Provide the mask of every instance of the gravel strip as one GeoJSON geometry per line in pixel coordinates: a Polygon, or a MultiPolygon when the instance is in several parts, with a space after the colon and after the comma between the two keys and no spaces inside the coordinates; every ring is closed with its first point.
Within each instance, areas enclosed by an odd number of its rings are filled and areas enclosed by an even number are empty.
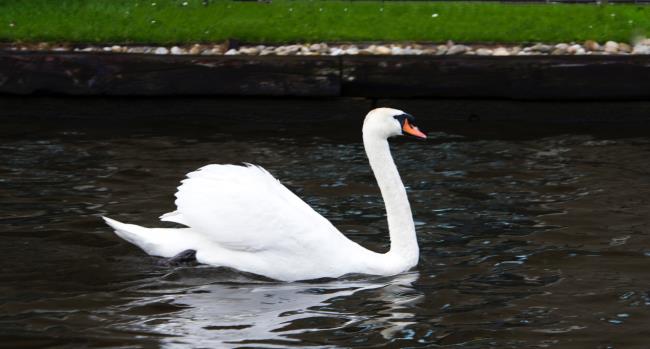
{"type": "Polygon", "coordinates": [[[524,45],[491,45],[479,44],[473,45],[457,44],[451,41],[444,44],[339,44],[315,43],[280,45],[235,45],[231,43],[211,44],[199,44],[180,46],[153,46],[119,45],[106,46],[90,45],[70,45],[45,43],[33,44],[7,44],[0,46],[1,49],[12,51],[92,52],[123,53],[166,55],[229,55],[262,56],[270,55],[281,56],[329,56],[352,55],[448,55],[507,56],[549,55],[639,55],[650,54],[650,39],[640,39],[632,43],[609,41],[602,43],[590,40],[580,43],[575,42],[551,44],[539,43],[524,45]]]}

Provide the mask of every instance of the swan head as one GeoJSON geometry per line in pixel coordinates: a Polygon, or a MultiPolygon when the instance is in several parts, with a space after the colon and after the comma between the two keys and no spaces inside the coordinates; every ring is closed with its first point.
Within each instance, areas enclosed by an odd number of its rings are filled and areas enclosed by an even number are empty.
{"type": "Polygon", "coordinates": [[[363,131],[364,135],[374,135],[382,138],[386,138],[408,134],[425,140],[428,137],[414,125],[415,118],[409,114],[397,109],[387,108],[377,108],[370,111],[365,118],[363,126],[363,131]]]}

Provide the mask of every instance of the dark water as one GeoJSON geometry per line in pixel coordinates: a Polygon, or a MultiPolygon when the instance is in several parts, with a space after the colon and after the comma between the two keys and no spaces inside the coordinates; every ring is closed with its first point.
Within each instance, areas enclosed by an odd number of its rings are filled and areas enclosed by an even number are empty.
{"type": "Polygon", "coordinates": [[[52,121],[3,119],[0,152],[0,347],[108,347],[153,348],[290,347],[647,348],[650,341],[650,137],[636,125],[624,132],[609,126],[571,128],[540,135],[531,131],[544,125],[513,125],[507,130],[465,133],[460,125],[428,124],[431,141],[394,141],[393,153],[410,195],[421,249],[421,261],[414,271],[394,277],[351,276],[342,279],[282,284],[231,270],[201,266],[167,267],[117,237],[98,219],[102,215],[146,226],[164,226],[156,217],[173,209],[173,192],[185,173],[205,164],[249,162],[264,166],[342,230],[347,236],[376,251],[387,251],[388,245],[382,202],[367,164],[358,132],[359,122],[339,125],[341,132],[316,128],[258,130],[195,119],[179,121],[143,120],[136,122],[94,121],[62,118],[52,121]]]}

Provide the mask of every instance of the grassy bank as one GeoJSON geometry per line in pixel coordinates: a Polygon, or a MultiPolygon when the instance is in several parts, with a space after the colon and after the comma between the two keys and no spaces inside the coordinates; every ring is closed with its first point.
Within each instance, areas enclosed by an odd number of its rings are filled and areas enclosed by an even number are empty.
{"type": "Polygon", "coordinates": [[[339,41],[445,41],[449,39],[461,42],[519,42],[542,41],[546,42],[579,41],[587,39],[629,41],[632,37],[650,32],[650,6],[620,5],[601,6],[591,5],[551,5],[537,4],[388,2],[374,1],[355,2],[345,1],[297,1],[275,0],[271,3],[189,0],[38,0],[18,1],[0,0],[0,40],[29,42],[42,41],[104,43],[181,43],[219,41],[229,38],[235,38],[249,42],[339,41]]]}

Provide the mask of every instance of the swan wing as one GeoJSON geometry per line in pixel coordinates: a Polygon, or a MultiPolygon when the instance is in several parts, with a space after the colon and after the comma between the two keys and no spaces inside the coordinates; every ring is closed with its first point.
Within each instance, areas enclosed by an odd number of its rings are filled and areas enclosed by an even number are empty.
{"type": "Polygon", "coordinates": [[[161,216],[162,220],[184,224],[211,241],[230,249],[255,252],[272,249],[276,250],[289,249],[293,250],[309,248],[322,243],[333,243],[344,236],[332,224],[284,186],[262,167],[246,164],[245,166],[233,165],[208,165],[188,174],[176,193],[176,211],[161,216]]]}
{"type": "Polygon", "coordinates": [[[183,215],[178,211],[174,211],[172,212],[166,213],[159,217],[161,221],[165,221],[177,223],[185,225],[189,225],[184,219],[183,215]]]}

